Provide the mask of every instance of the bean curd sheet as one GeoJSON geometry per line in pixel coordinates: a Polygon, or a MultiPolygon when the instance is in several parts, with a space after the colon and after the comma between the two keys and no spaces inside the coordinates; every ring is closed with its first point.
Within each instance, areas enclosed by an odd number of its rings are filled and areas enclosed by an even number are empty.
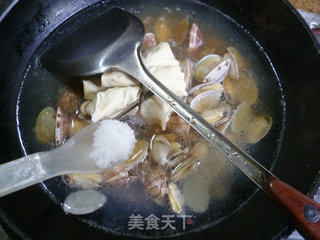
{"type": "MultiPolygon", "coordinates": [[[[106,196],[106,201],[102,207],[91,213],[77,216],[81,220],[93,226],[119,235],[170,236],[204,229],[223,221],[247,202],[256,191],[256,186],[181,119],[159,100],[154,96],[119,120],[125,121],[134,129],[137,141],[133,155],[122,164],[107,170],[100,174],[62,176],[46,181],[42,185],[54,201],[63,208],[63,204],[69,193],[84,189],[94,189],[106,196]],[[130,216],[142,215],[143,220],[152,214],[159,218],[159,228],[164,215],[173,215],[175,229],[168,227],[162,230],[146,230],[146,221],[142,230],[135,228],[129,229],[130,216]],[[183,226],[180,215],[189,215],[189,221],[183,226]]],[[[138,16],[144,22],[146,35],[141,49],[144,61],[148,70],[220,131],[269,169],[275,164],[281,145],[284,122],[284,104],[280,84],[262,49],[247,32],[231,19],[211,7],[191,1],[135,1],[135,7],[128,1],[119,1],[118,5],[138,16]]],[[[53,74],[45,70],[39,61],[39,55],[44,47],[40,47],[32,59],[25,75],[17,105],[18,129],[23,150],[26,154],[54,148],[86,126],[105,117],[114,118],[121,110],[140,96],[142,88],[139,82],[127,75],[119,72],[110,72],[86,78],[77,79],[53,74]]],[[[101,12],[107,9],[107,3],[93,6],[101,12]]]]}

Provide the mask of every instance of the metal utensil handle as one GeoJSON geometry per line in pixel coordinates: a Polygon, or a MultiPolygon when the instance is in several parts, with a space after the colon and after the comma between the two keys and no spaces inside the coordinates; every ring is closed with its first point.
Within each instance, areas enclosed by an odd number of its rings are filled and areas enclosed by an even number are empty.
{"type": "Polygon", "coordinates": [[[299,232],[307,239],[320,239],[320,205],[308,197],[304,195],[289,185],[276,178],[271,178],[268,185],[269,189],[268,194],[276,204],[283,210],[285,214],[289,215],[297,227],[299,232]]]}
{"type": "Polygon", "coordinates": [[[136,100],[136,101],[129,105],[120,112],[115,118],[115,119],[119,119],[120,118],[138,106],[143,102],[152,96],[154,94],[150,91],[146,91],[148,92],[142,92],[140,98],[136,100]]]}
{"type": "Polygon", "coordinates": [[[40,152],[38,153],[32,154],[4,164],[0,165],[0,197],[4,196],[11,193],[27,187],[40,182],[49,178],[52,177],[52,173],[48,174],[42,167],[41,159],[48,158],[51,156],[46,152],[40,152]]]}
{"type": "Polygon", "coordinates": [[[230,160],[262,189],[267,192],[266,183],[269,177],[274,176],[266,169],[247,154],[237,146],[230,141],[205,120],[197,113],[193,110],[160,82],[156,79],[148,72],[143,64],[139,51],[139,45],[137,44],[135,53],[116,66],[114,67],[131,75],[136,78],[146,87],[150,90],[165,103],[184,119],[219,151],[230,160]]]}
{"type": "Polygon", "coordinates": [[[220,152],[232,162],[245,174],[273,199],[284,212],[293,219],[298,228],[304,236],[319,236],[318,222],[315,229],[308,221],[307,218],[301,218],[301,212],[299,212],[299,206],[291,205],[290,199],[299,198],[303,206],[312,203],[312,205],[317,206],[315,202],[309,198],[278,179],[270,172],[257,162],[241,149],[229,140],[201,117],[199,114],[194,111],[161,83],[150,74],[145,67],[139,54],[139,45],[137,45],[137,51],[130,57],[115,67],[130,74],[138,80],[191,125],[199,133],[206,139],[220,152]],[[287,188],[289,198],[282,198],[281,185],[275,183],[284,183],[287,188]],[[271,180],[274,182],[270,185],[271,180]]]}

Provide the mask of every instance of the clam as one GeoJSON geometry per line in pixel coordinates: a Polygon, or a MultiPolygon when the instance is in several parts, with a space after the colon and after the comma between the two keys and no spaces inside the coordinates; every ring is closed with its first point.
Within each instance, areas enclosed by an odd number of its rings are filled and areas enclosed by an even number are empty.
{"type": "Polygon", "coordinates": [[[222,57],[216,54],[212,54],[204,57],[195,65],[194,69],[194,73],[193,75],[194,81],[198,83],[202,83],[206,76],[215,68],[220,64],[221,64],[223,60],[222,57]]]}
{"type": "Polygon", "coordinates": [[[172,158],[173,158],[182,151],[181,146],[182,145],[178,142],[174,141],[175,142],[170,142],[170,148],[169,157],[172,158]]]}
{"type": "Polygon", "coordinates": [[[258,88],[255,81],[247,74],[242,74],[242,75],[238,80],[238,85],[237,83],[238,91],[238,102],[246,101],[247,103],[251,105],[255,104],[258,98],[258,88]]]}
{"type": "Polygon", "coordinates": [[[68,128],[68,135],[71,137],[75,135],[78,132],[90,124],[91,123],[87,120],[79,118],[81,117],[76,116],[72,116],[69,121],[68,128]]]}
{"type": "Polygon", "coordinates": [[[91,103],[94,101],[87,100],[89,101],[85,101],[81,104],[80,109],[80,114],[81,112],[84,116],[91,115],[92,115],[94,111],[94,104],[91,103]]]}
{"type": "Polygon", "coordinates": [[[233,47],[228,47],[224,56],[224,59],[231,59],[230,68],[229,74],[231,78],[239,78],[245,66],[245,61],[239,52],[233,47]]]}
{"type": "Polygon", "coordinates": [[[206,121],[215,126],[218,126],[224,123],[229,119],[231,112],[232,109],[230,105],[224,102],[220,102],[218,106],[212,109],[207,110],[201,113],[202,116],[206,121]]]}
{"type": "Polygon", "coordinates": [[[252,105],[257,102],[258,96],[258,88],[255,82],[248,74],[244,73],[243,72],[242,76],[235,80],[233,79],[227,78],[224,80],[224,84],[225,94],[227,101],[234,105],[238,104],[244,101],[251,105],[252,105]]]}
{"type": "Polygon", "coordinates": [[[185,160],[189,150],[187,147],[186,149],[185,149],[180,152],[178,152],[176,156],[170,159],[171,160],[167,163],[166,167],[169,169],[175,168],[176,166],[185,160]]]}
{"type": "Polygon", "coordinates": [[[229,70],[231,60],[227,59],[222,62],[206,75],[203,81],[204,82],[216,83],[220,83],[223,82],[223,81],[227,75],[229,70]]]}
{"type": "Polygon", "coordinates": [[[165,133],[163,134],[160,135],[163,136],[170,142],[172,142],[176,141],[177,137],[177,135],[172,133],[165,133]]]}
{"type": "Polygon", "coordinates": [[[217,90],[221,91],[221,94],[224,90],[223,87],[221,83],[203,83],[196,86],[188,91],[188,94],[195,96],[196,96],[203,92],[211,90],[217,90]]]}
{"type": "Polygon", "coordinates": [[[260,115],[262,116],[254,117],[250,122],[250,126],[249,124],[247,132],[245,136],[245,140],[246,142],[251,144],[255,143],[259,141],[266,136],[270,129],[272,125],[272,119],[270,116],[266,115],[260,115]]]}
{"type": "Polygon", "coordinates": [[[85,190],[81,190],[74,192],[70,193],[65,200],[63,204],[63,210],[67,213],[69,213],[77,215],[88,214],[93,212],[101,208],[106,203],[107,199],[105,195],[93,189],[87,189],[85,190]]]}
{"type": "Polygon", "coordinates": [[[162,166],[163,166],[167,163],[169,154],[170,152],[170,144],[168,140],[164,136],[158,135],[156,136],[154,136],[151,141],[151,153],[152,161],[162,166]]]}
{"type": "Polygon", "coordinates": [[[213,125],[214,124],[220,121],[220,119],[222,119],[224,115],[224,112],[222,108],[213,108],[215,109],[210,109],[205,111],[201,114],[204,119],[209,123],[213,125]]]}
{"type": "Polygon", "coordinates": [[[189,32],[189,40],[188,49],[190,53],[194,53],[195,52],[199,49],[202,44],[203,46],[203,38],[201,33],[198,27],[195,23],[193,23],[189,32]]]}
{"type": "Polygon", "coordinates": [[[156,37],[154,33],[148,32],[150,33],[146,33],[144,36],[143,42],[141,47],[141,51],[145,51],[155,46],[157,43],[156,37]]]}
{"type": "Polygon", "coordinates": [[[238,106],[232,119],[231,128],[234,133],[243,135],[245,141],[252,144],[257,142],[267,135],[272,125],[272,119],[270,116],[266,115],[254,116],[253,112],[250,105],[244,102],[238,106]]]}
{"type": "Polygon", "coordinates": [[[236,105],[238,104],[237,95],[236,83],[233,81],[228,77],[226,77],[223,82],[224,94],[226,98],[231,104],[236,105]]]}
{"type": "Polygon", "coordinates": [[[247,129],[250,122],[253,117],[253,114],[251,106],[247,103],[246,102],[242,102],[236,109],[234,114],[233,117],[231,125],[231,129],[234,133],[239,134],[247,129]]]}
{"type": "Polygon", "coordinates": [[[169,23],[169,19],[165,16],[160,16],[162,17],[159,17],[155,24],[155,35],[158,41],[161,42],[168,42],[172,37],[172,32],[171,27],[169,23]]]}
{"type": "Polygon", "coordinates": [[[56,146],[61,146],[59,145],[63,144],[67,137],[68,133],[68,118],[67,114],[64,113],[60,107],[58,107],[56,116],[55,133],[55,140],[56,146]]]}
{"type": "Polygon", "coordinates": [[[168,197],[171,207],[172,211],[178,214],[182,212],[183,210],[184,205],[184,201],[183,196],[175,183],[169,183],[168,186],[168,197]]]}
{"type": "Polygon", "coordinates": [[[209,44],[209,46],[205,46],[202,47],[197,55],[197,58],[200,59],[206,56],[206,55],[215,54],[217,50],[216,46],[214,44],[210,43],[207,42],[209,41],[207,41],[205,42],[209,44]]]}
{"type": "Polygon", "coordinates": [[[190,158],[197,159],[203,159],[207,156],[208,152],[208,145],[205,141],[201,141],[197,143],[190,149],[188,157],[190,158]]]}
{"type": "Polygon", "coordinates": [[[155,198],[161,199],[162,198],[167,194],[168,187],[167,176],[165,169],[158,167],[156,168],[150,168],[147,173],[145,181],[145,187],[148,194],[155,198]]]}
{"type": "Polygon", "coordinates": [[[225,122],[222,124],[218,126],[217,125],[217,130],[221,132],[223,134],[225,134],[226,133],[228,128],[230,125],[232,120],[232,116],[229,116],[229,117],[226,122],[225,122]]]}
{"type": "Polygon", "coordinates": [[[220,101],[220,100],[222,93],[220,90],[210,90],[199,94],[191,100],[190,105],[190,107],[194,110],[198,112],[202,112],[206,110],[210,109],[216,106],[217,106],[220,101]]]}
{"type": "Polygon", "coordinates": [[[124,165],[121,164],[116,166],[111,169],[106,170],[103,174],[105,178],[103,182],[107,184],[109,184],[116,187],[121,186],[127,183],[129,179],[127,170],[124,166],[124,165]]]}
{"type": "Polygon", "coordinates": [[[199,142],[190,149],[189,154],[186,159],[177,166],[172,172],[171,176],[171,180],[175,182],[179,181],[183,178],[188,175],[195,166],[199,164],[201,160],[203,160],[206,156],[208,152],[208,145],[203,142],[199,142]]]}
{"type": "Polygon", "coordinates": [[[209,188],[209,192],[219,199],[225,197],[229,190],[231,185],[234,178],[233,174],[236,167],[222,155],[219,151],[213,149],[210,153],[210,158],[198,167],[196,175],[201,176],[204,184],[208,184],[209,188]]]}
{"type": "Polygon", "coordinates": [[[36,121],[35,132],[37,140],[42,143],[46,143],[53,142],[55,139],[55,132],[56,118],[56,114],[55,110],[51,107],[45,107],[39,114],[36,121]]]}
{"type": "Polygon", "coordinates": [[[186,59],[183,64],[184,68],[184,72],[185,76],[184,79],[185,81],[187,86],[191,86],[192,82],[192,64],[190,59],[186,59]]]}
{"type": "Polygon", "coordinates": [[[148,171],[150,170],[151,162],[149,159],[148,155],[147,158],[143,161],[136,165],[132,168],[128,170],[130,180],[135,179],[139,179],[143,184],[145,181],[145,179],[148,171]]]}
{"type": "Polygon", "coordinates": [[[139,140],[135,145],[135,147],[132,154],[130,156],[128,160],[124,161],[123,165],[124,164],[126,168],[131,169],[136,166],[143,161],[144,161],[148,153],[149,144],[148,142],[144,140],[139,140]]]}
{"type": "Polygon", "coordinates": [[[67,183],[72,187],[77,187],[85,189],[87,188],[98,187],[102,182],[103,178],[101,174],[95,173],[91,173],[93,174],[70,174],[66,176],[67,183]]]}
{"type": "Polygon", "coordinates": [[[184,41],[186,37],[188,30],[188,19],[184,18],[185,19],[181,19],[177,24],[174,29],[173,36],[173,40],[179,45],[181,45],[184,41]]]}
{"type": "Polygon", "coordinates": [[[190,176],[190,178],[183,182],[183,193],[185,204],[191,208],[191,210],[198,213],[205,212],[208,208],[210,200],[209,185],[208,181],[206,180],[204,176],[197,174],[190,176]]]}
{"type": "Polygon", "coordinates": [[[173,132],[179,135],[189,134],[190,126],[186,121],[176,114],[172,114],[167,124],[167,126],[166,130],[170,132],[173,132]]]}
{"type": "Polygon", "coordinates": [[[165,198],[153,198],[153,200],[156,204],[160,206],[165,207],[167,203],[167,199],[165,198]]]}
{"type": "Polygon", "coordinates": [[[170,161],[168,161],[166,165],[168,168],[172,168],[175,167],[185,159],[187,154],[188,154],[189,149],[188,148],[182,149],[181,145],[177,142],[170,142],[170,150],[169,157],[170,161]]]}

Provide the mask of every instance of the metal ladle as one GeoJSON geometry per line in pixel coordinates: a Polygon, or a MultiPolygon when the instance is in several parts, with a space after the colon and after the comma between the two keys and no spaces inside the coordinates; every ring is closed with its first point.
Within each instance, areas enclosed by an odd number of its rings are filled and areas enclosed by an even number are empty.
{"type": "Polygon", "coordinates": [[[156,79],[147,71],[142,61],[140,54],[140,47],[142,43],[144,32],[143,23],[135,16],[125,11],[118,8],[112,8],[104,13],[88,22],[72,32],[55,45],[45,52],[41,59],[42,63],[50,70],[67,75],[76,76],[86,76],[100,74],[111,69],[116,69],[127,73],[133,76],[184,119],[212,145],[232,162],[247,176],[266,193],[271,197],[274,201],[296,224],[301,233],[307,238],[320,239],[320,205],[277,178],[245,152],[225,137],[156,79]]]}

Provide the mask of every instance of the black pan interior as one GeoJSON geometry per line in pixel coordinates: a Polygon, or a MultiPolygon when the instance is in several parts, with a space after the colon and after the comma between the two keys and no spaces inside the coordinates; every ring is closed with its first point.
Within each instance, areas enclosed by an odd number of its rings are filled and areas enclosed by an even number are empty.
{"type": "MultiPolygon", "coordinates": [[[[277,31],[284,35],[284,26],[277,22],[271,21],[274,25],[269,25],[260,18],[271,14],[267,9],[255,8],[242,2],[237,5],[233,2],[227,3],[215,2],[215,7],[230,15],[245,29],[254,36],[261,49],[269,54],[264,56],[266,61],[270,58],[276,71],[281,80],[285,102],[281,98],[279,87],[271,91],[278,105],[281,124],[284,117],[282,110],[286,107],[287,120],[283,140],[283,146],[277,163],[274,168],[278,176],[292,184],[300,190],[309,191],[320,165],[316,163],[316,149],[310,148],[309,144],[317,139],[316,133],[312,135],[312,121],[316,121],[316,116],[311,111],[315,104],[309,97],[317,97],[313,91],[319,86],[315,80],[317,69],[301,61],[305,58],[314,58],[315,64],[319,61],[317,50],[309,39],[310,53],[307,57],[293,53],[293,59],[287,56],[287,51],[293,50],[295,45],[286,45],[281,38],[276,42],[273,38],[272,31],[277,31]],[[251,17],[258,23],[254,26],[246,19],[251,17]],[[303,76],[307,76],[314,88],[310,88],[303,76]],[[292,170],[296,172],[302,181],[297,181],[292,170]],[[287,61],[279,62],[279,57],[283,58],[288,57],[287,61]],[[309,70],[303,74],[296,69],[301,69],[309,70]],[[305,156],[309,157],[298,160],[298,156],[305,156]],[[301,136],[306,142],[299,142],[301,136]],[[305,91],[310,91],[310,95],[305,95],[305,91]],[[239,15],[239,8],[244,14],[239,15]],[[307,114],[315,117],[307,118],[307,114]],[[246,10],[250,10],[250,15],[246,10]],[[287,81],[292,81],[289,85],[287,81]]],[[[25,82],[25,86],[21,88],[22,80],[26,67],[31,62],[37,63],[37,59],[31,59],[42,40],[59,24],[66,18],[77,11],[65,3],[47,4],[39,0],[39,4],[25,6],[20,3],[15,7],[15,13],[24,17],[26,22],[21,26],[17,26],[17,33],[8,27],[12,13],[1,25],[1,31],[11,30],[12,35],[1,38],[1,49],[12,61],[1,61],[1,69],[5,69],[1,74],[4,85],[1,103],[8,107],[3,110],[5,118],[1,120],[1,126],[9,140],[1,143],[1,153],[5,162],[20,155],[17,146],[17,134],[14,122],[16,118],[15,105],[19,95],[21,96],[19,105],[21,117],[17,118],[22,135],[23,145],[28,152],[39,151],[39,146],[32,146],[31,135],[23,134],[25,128],[30,130],[36,114],[46,104],[52,104],[58,93],[52,91],[52,88],[58,89],[62,81],[55,81],[49,76],[32,80],[39,82],[40,88],[25,87],[32,82],[25,82]],[[34,14],[22,14],[26,7],[32,8],[34,14]],[[7,97],[10,93],[17,97],[9,101],[9,107],[7,97]],[[43,99],[43,93],[49,94],[43,99]],[[65,9],[59,12],[57,8],[65,9]],[[15,38],[10,42],[10,37],[15,38]],[[59,13],[58,17],[53,15],[59,13]]],[[[82,239],[88,236],[105,236],[109,234],[93,228],[73,217],[64,215],[59,206],[54,203],[37,186],[12,195],[0,200],[6,217],[26,233],[34,238],[60,236],[72,236],[73,238],[86,229],[82,239]],[[17,213],[13,214],[13,207],[17,202],[16,198],[23,197],[32,208],[28,209],[21,207],[17,213]],[[59,221],[66,223],[64,227],[65,231],[59,231],[59,221]],[[30,218],[30,223],[23,222],[20,218],[21,215],[30,218]],[[37,229],[29,226],[36,223],[37,229]],[[37,211],[30,210],[37,207],[37,211]],[[77,230],[81,225],[81,231],[77,230]]],[[[284,226],[285,222],[279,213],[262,194],[258,193],[244,206],[230,217],[206,230],[200,233],[205,236],[223,236],[229,239],[244,236],[248,238],[270,239],[284,226]]],[[[269,167],[279,152],[260,147],[260,151],[254,151],[253,155],[264,164],[269,167]]],[[[274,126],[276,132],[271,149],[275,149],[278,145],[276,141],[282,129],[282,124],[274,126]]],[[[209,215],[204,217],[195,227],[200,227],[211,220],[209,215]]],[[[48,182],[49,190],[58,184],[53,180],[48,182]]],[[[279,3],[285,13],[291,14],[283,3],[279,3]]],[[[78,1],[76,6],[80,10],[85,7],[82,2],[78,1]]],[[[111,6],[108,2],[102,2],[99,8],[111,6]]],[[[98,214],[89,217],[107,219],[98,214]]],[[[127,221],[120,215],[116,221],[127,221]]],[[[239,204],[250,196],[244,195],[239,204]]],[[[300,34],[306,34],[305,30],[301,27],[300,34]]],[[[32,73],[32,65],[27,74],[32,73]]],[[[294,49],[300,52],[305,49],[294,49]]],[[[276,75],[273,81],[277,81],[276,75]]],[[[293,30],[289,27],[285,29],[293,30]]],[[[248,186],[253,189],[253,185],[248,186]]]]}

